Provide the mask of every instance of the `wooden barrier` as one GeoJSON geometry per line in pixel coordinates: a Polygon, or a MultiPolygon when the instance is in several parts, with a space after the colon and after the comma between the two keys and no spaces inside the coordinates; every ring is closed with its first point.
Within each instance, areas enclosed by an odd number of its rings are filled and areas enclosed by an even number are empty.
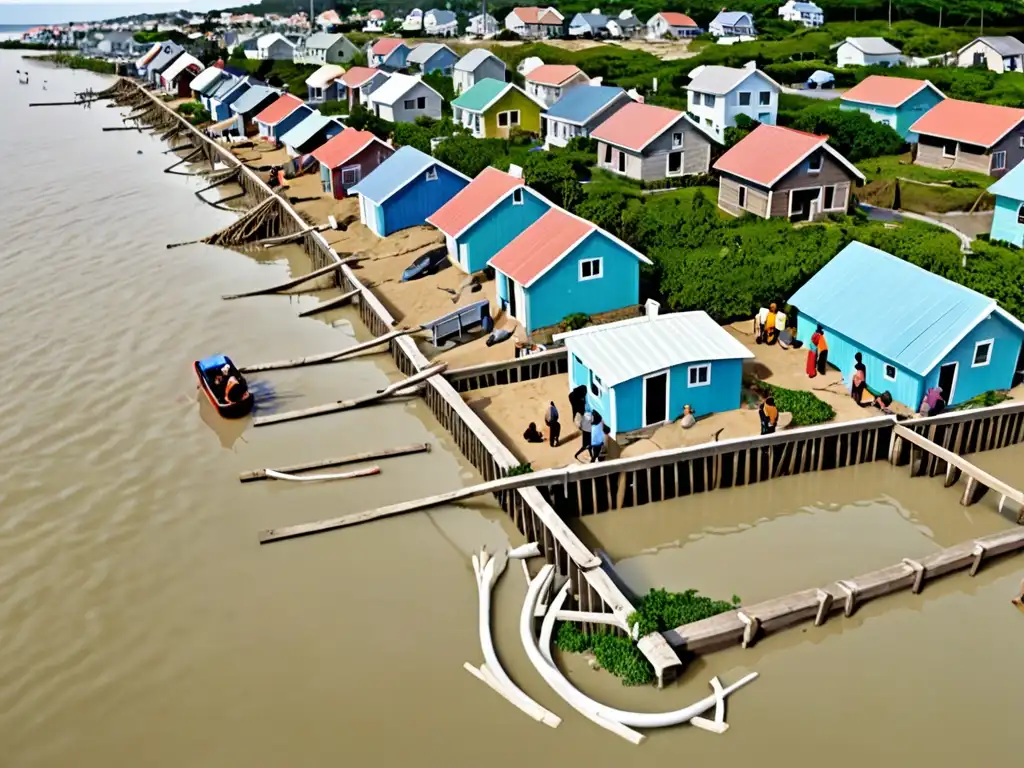
{"type": "Polygon", "coordinates": [[[444,376],[458,392],[466,392],[483,388],[526,381],[568,372],[568,352],[563,348],[534,354],[517,359],[476,365],[448,371],[444,376]]]}

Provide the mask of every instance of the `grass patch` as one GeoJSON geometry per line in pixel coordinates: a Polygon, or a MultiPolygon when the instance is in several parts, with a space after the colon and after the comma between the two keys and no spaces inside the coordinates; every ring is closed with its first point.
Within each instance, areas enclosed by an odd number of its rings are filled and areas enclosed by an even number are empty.
{"type": "Polygon", "coordinates": [[[984,191],[994,181],[985,174],[970,171],[938,169],[912,164],[909,154],[895,156],[884,156],[863,161],[857,165],[867,178],[867,183],[856,194],[861,201],[884,208],[895,208],[924,214],[974,210],[992,210],[995,199],[984,191]]]}
{"type": "Polygon", "coordinates": [[[976,396],[953,407],[951,410],[958,411],[994,406],[1006,401],[1011,398],[1005,391],[994,391],[990,390],[976,396]]]}
{"type": "Polygon", "coordinates": [[[57,53],[52,55],[33,57],[37,60],[50,61],[60,67],[65,67],[73,69],[82,69],[102,74],[116,74],[116,66],[113,62],[82,56],[57,53]]]}
{"type": "Polygon", "coordinates": [[[792,426],[808,426],[825,423],[832,420],[836,414],[835,410],[828,404],[810,392],[786,389],[760,380],[755,386],[763,395],[773,397],[777,408],[780,413],[787,412],[792,414],[792,426]]]}
{"type": "Polygon", "coordinates": [[[981,173],[961,170],[945,170],[912,164],[910,154],[883,156],[864,160],[856,165],[866,175],[868,183],[877,179],[893,179],[898,177],[926,183],[938,183],[961,188],[976,188],[985,189],[993,183],[993,178],[981,173]]]}

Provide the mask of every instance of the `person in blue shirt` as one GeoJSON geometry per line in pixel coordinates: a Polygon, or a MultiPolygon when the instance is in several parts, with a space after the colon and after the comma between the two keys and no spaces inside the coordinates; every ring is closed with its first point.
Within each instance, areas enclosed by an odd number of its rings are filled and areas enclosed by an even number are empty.
{"type": "Polygon", "coordinates": [[[591,463],[598,461],[605,441],[605,425],[601,416],[597,411],[592,411],[592,424],[590,444],[590,449],[591,463]]]}

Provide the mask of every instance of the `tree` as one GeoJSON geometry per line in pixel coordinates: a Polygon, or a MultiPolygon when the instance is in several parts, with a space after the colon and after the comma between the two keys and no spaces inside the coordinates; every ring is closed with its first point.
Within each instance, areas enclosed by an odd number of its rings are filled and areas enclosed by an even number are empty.
{"type": "Polygon", "coordinates": [[[570,162],[558,154],[543,152],[536,152],[528,154],[524,167],[524,181],[550,200],[560,205],[571,212],[583,198],[583,191],[570,162]]]}
{"type": "Polygon", "coordinates": [[[497,164],[507,151],[506,143],[499,139],[476,139],[466,133],[448,137],[438,145],[434,152],[434,157],[468,176],[474,178],[487,167],[497,164]]]}
{"type": "Polygon", "coordinates": [[[873,122],[868,115],[857,111],[840,110],[827,104],[802,110],[791,125],[795,129],[829,136],[829,144],[850,161],[857,162],[868,158],[902,153],[906,147],[903,138],[890,126],[873,122]]]}

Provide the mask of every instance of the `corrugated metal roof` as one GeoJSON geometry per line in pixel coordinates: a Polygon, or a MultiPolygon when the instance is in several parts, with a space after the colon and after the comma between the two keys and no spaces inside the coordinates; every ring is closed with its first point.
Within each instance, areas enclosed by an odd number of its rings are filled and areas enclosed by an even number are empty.
{"type": "Polygon", "coordinates": [[[293,149],[298,149],[311,140],[320,131],[333,123],[338,125],[339,131],[342,126],[336,119],[323,115],[318,111],[314,111],[281,137],[281,143],[293,149]]]}
{"type": "Polygon", "coordinates": [[[995,301],[885,252],[854,241],[840,252],[789,299],[789,303],[811,318],[849,338],[857,344],[921,376],[928,374],[954,344],[997,308],[995,301]]]}
{"type": "Polygon", "coordinates": [[[1020,201],[1024,201],[1024,162],[1016,166],[987,189],[990,194],[1006,197],[1020,201]]]}
{"type": "Polygon", "coordinates": [[[579,68],[574,65],[543,64],[529,71],[525,78],[525,80],[553,86],[559,86],[582,72],[579,68]]]}
{"type": "Polygon", "coordinates": [[[847,37],[844,42],[848,43],[864,53],[871,55],[888,55],[899,54],[900,50],[889,43],[884,38],[878,37],[847,37]]]}
{"type": "Polygon", "coordinates": [[[871,75],[859,83],[841,96],[841,100],[881,106],[898,107],[923,89],[930,86],[930,81],[880,75],[871,75]]]}
{"type": "Polygon", "coordinates": [[[217,90],[222,78],[226,73],[221,69],[217,67],[208,67],[195,77],[190,86],[192,90],[202,94],[208,96],[217,90]]]}
{"type": "Polygon", "coordinates": [[[610,86],[588,86],[570,89],[546,111],[546,116],[581,125],[625,93],[622,88],[610,86]]]}
{"type": "Polygon", "coordinates": [[[484,48],[475,48],[462,57],[454,66],[454,70],[471,72],[476,70],[481,64],[490,59],[492,59],[500,63],[504,70],[505,64],[492,53],[484,48]]]}
{"type": "Polygon", "coordinates": [[[280,92],[266,86],[253,86],[247,90],[244,94],[231,104],[231,109],[235,114],[248,113],[262,106],[267,99],[272,98],[276,99],[280,92]]]}
{"type": "Polygon", "coordinates": [[[524,185],[524,180],[489,166],[443,206],[425,220],[449,236],[457,237],[471,224],[516,188],[524,185]]]}
{"type": "Polygon", "coordinates": [[[382,163],[354,187],[349,192],[356,192],[377,204],[381,204],[396,192],[404,187],[433,165],[442,167],[462,177],[462,175],[412,146],[407,145],[400,148],[390,157],[382,163]]]}
{"type": "Polygon", "coordinates": [[[945,99],[928,111],[911,126],[909,131],[972,144],[988,148],[995,144],[1024,120],[1024,110],[1010,107],[952,99],[945,99]]]}
{"type": "Polygon", "coordinates": [[[473,112],[482,112],[509,89],[516,87],[512,84],[490,78],[483,78],[451,102],[452,106],[473,112]]]}
{"type": "Polygon", "coordinates": [[[458,56],[448,46],[438,43],[422,43],[413,48],[407,58],[407,64],[413,64],[422,65],[439,52],[443,50],[448,50],[454,58],[458,56]]]}
{"type": "Polygon", "coordinates": [[[635,318],[554,335],[554,340],[564,340],[570,353],[575,355],[601,378],[604,385],[613,386],[655,372],[690,363],[754,358],[753,354],[701,310],[635,318]]]}
{"type": "Polygon", "coordinates": [[[313,112],[302,100],[290,94],[284,94],[254,117],[255,121],[271,126],[276,125],[297,110],[303,109],[308,113],[313,112]]]}
{"type": "Polygon", "coordinates": [[[640,151],[658,136],[684,117],[684,113],[664,107],[636,102],[632,102],[622,108],[592,131],[590,137],[635,151],[640,151]]]}

